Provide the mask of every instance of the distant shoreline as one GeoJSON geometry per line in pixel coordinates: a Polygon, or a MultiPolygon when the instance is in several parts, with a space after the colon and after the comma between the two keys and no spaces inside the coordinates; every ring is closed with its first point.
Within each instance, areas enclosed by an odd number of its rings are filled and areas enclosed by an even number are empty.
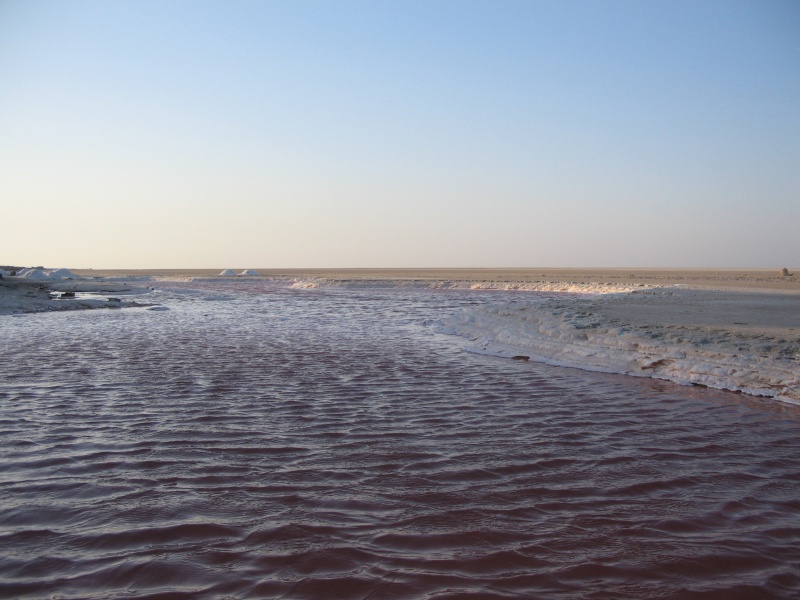
{"type": "MultiPolygon", "coordinates": [[[[262,277],[297,278],[315,278],[345,280],[431,280],[530,283],[534,282],[571,283],[604,283],[665,286],[678,285],[701,289],[758,290],[800,293],[800,274],[782,276],[780,270],[710,269],[651,269],[617,268],[613,269],[543,268],[508,269],[504,268],[439,268],[423,269],[401,268],[378,269],[372,268],[314,269],[276,269],[254,268],[262,277]]],[[[184,278],[217,276],[223,269],[71,269],[76,275],[92,277],[179,277],[184,278]]],[[[236,273],[244,268],[235,268],[236,273]]]]}

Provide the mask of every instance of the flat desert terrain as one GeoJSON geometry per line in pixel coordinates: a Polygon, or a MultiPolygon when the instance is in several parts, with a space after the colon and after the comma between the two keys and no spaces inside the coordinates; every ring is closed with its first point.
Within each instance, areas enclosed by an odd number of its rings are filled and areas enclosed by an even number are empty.
{"type": "MultiPolygon", "coordinates": [[[[578,268],[562,269],[540,268],[510,269],[498,268],[470,269],[278,269],[254,268],[260,275],[270,277],[335,279],[340,280],[353,280],[364,279],[470,281],[489,282],[550,283],[566,282],[591,284],[604,283],[669,286],[680,285],[703,289],[752,290],[800,292],[800,268],[794,276],[782,276],[780,269],[766,270],[732,270],[678,269],[582,269],[578,268]]],[[[205,277],[219,274],[224,268],[214,269],[110,270],[72,269],[75,274],[85,276],[122,277],[129,276],[185,277],[205,277]]],[[[232,269],[238,273],[246,267],[232,269]]]]}

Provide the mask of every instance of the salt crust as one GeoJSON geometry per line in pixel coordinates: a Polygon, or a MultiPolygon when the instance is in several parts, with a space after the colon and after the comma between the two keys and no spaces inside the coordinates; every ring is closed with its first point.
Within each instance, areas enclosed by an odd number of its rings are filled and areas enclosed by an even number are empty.
{"type": "MultiPolygon", "coordinates": [[[[770,319],[781,306],[790,320],[797,318],[796,307],[800,301],[795,295],[775,297],[771,306],[764,305],[766,296],[762,296],[761,309],[768,326],[754,327],[747,323],[726,322],[722,310],[714,314],[716,307],[724,305],[719,300],[721,292],[682,290],[648,292],[662,296],[651,307],[649,318],[639,318],[642,296],[625,294],[623,305],[617,297],[566,297],[479,306],[456,314],[443,322],[442,331],[470,339],[472,351],[503,356],[525,355],[536,361],[582,369],[664,379],[683,384],[696,384],[774,398],[795,403],[800,402],[800,328],[775,326],[770,319]],[[713,303],[708,311],[714,319],[700,319],[691,314],[683,315],[684,324],[670,317],[674,313],[692,311],[680,309],[686,304],[697,304],[698,293],[713,303]],[[663,323],[658,323],[659,311],[663,311],[663,323]]],[[[758,310],[750,310],[750,322],[758,322],[758,310]]],[[[729,315],[736,313],[729,304],[724,306],[729,315]]]]}
{"type": "Polygon", "coordinates": [[[405,288],[470,290],[571,293],[576,294],[603,294],[629,292],[654,287],[643,284],[611,283],[547,282],[509,282],[446,280],[408,279],[341,279],[319,278],[306,278],[302,279],[294,279],[290,285],[292,289],[342,288],[405,288]]]}

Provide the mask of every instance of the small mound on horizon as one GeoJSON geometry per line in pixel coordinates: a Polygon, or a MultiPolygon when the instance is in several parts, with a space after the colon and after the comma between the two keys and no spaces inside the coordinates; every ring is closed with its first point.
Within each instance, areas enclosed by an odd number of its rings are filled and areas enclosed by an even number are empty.
{"type": "Polygon", "coordinates": [[[256,271],[251,269],[246,269],[239,273],[239,276],[257,276],[260,274],[256,271]]]}
{"type": "Polygon", "coordinates": [[[48,273],[49,278],[54,279],[73,279],[77,277],[69,270],[65,268],[59,268],[48,273]]]}
{"type": "Polygon", "coordinates": [[[24,278],[38,280],[43,280],[50,279],[49,275],[43,271],[39,269],[30,269],[25,272],[22,276],[24,278]]]}
{"type": "Polygon", "coordinates": [[[225,276],[227,277],[234,276],[237,274],[231,269],[226,269],[219,273],[220,276],[225,276]]]}

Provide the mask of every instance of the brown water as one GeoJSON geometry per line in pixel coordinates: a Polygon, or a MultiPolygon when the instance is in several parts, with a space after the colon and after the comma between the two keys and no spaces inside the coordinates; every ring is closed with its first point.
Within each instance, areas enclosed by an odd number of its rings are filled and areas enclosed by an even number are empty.
{"type": "Polygon", "coordinates": [[[800,408],[730,393],[464,353],[459,339],[433,333],[435,320],[466,304],[496,300],[500,294],[367,289],[294,291],[260,284],[210,284],[203,293],[161,294],[168,311],[122,310],[0,318],[0,597],[329,598],[792,598],[800,595],[800,408]]]}

